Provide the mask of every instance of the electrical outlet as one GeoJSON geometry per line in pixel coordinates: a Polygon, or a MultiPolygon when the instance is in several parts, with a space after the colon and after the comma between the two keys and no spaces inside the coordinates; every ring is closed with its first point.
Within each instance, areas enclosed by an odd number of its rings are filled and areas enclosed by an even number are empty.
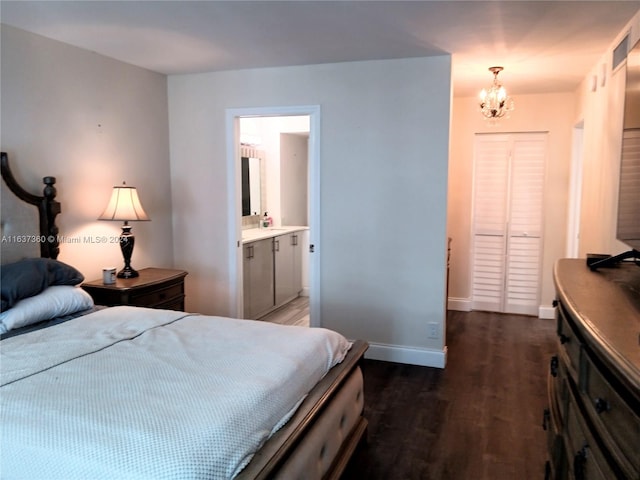
{"type": "Polygon", "coordinates": [[[428,338],[436,339],[439,338],[439,327],[438,323],[434,322],[430,322],[429,324],[428,322],[428,338]]]}

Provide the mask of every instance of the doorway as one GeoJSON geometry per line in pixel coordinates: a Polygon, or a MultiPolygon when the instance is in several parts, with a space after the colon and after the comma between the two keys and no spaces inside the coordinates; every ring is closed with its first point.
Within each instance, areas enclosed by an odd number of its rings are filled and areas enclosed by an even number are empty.
{"type": "MultiPolygon", "coordinates": [[[[320,297],[320,251],[319,247],[320,229],[320,158],[319,154],[320,136],[320,106],[300,106],[298,107],[268,107],[228,109],[226,114],[227,140],[227,152],[229,204],[228,214],[230,235],[229,240],[229,265],[232,301],[235,311],[233,316],[242,318],[244,306],[243,289],[242,207],[242,169],[240,149],[242,131],[241,126],[241,119],[257,119],[293,117],[308,117],[308,153],[307,194],[308,240],[308,286],[310,326],[314,327],[321,326],[320,297]]],[[[273,211],[281,217],[283,211],[273,211]]],[[[269,197],[268,185],[266,196],[269,197]]]]}
{"type": "Polygon", "coordinates": [[[583,161],[584,153],[584,122],[580,122],[574,127],[572,140],[573,146],[570,180],[568,226],[567,237],[566,256],[569,258],[579,258],[580,223],[582,192],[583,161]]]}

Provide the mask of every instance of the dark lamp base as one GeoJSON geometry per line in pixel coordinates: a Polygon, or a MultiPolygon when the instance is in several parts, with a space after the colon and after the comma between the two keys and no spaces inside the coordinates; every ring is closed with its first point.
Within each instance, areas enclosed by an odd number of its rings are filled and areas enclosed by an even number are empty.
{"type": "Polygon", "coordinates": [[[139,274],[137,271],[130,267],[125,267],[124,269],[117,273],[117,278],[123,278],[125,279],[130,278],[134,278],[139,276],[139,274]]]}

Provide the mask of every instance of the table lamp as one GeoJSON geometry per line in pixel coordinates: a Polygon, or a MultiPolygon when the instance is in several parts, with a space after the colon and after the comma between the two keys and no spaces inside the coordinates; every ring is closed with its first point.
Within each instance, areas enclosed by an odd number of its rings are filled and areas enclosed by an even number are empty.
{"type": "Polygon", "coordinates": [[[139,276],[138,272],[131,267],[131,258],[133,250],[135,237],[131,232],[131,226],[127,223],[130,221],[148,221],[150,220],[141,205],[136,188],[131,186],[127,186],[124,181],[121,186],[114,186],[110,200],[106,208],[97,220],[124,221],[120,238],[120,245],[124,259],[125,264],[123,269],[117,273],[117,278],[133,278],[139,276]]]}

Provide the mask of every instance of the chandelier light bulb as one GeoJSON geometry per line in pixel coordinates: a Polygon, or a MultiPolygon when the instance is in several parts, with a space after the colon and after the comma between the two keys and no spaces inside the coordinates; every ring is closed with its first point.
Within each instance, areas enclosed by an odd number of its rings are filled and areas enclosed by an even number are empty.
{"type": "Polygon", "coordinates": [[[498,73],[504,69],[497,66],[488,68],[494,75],[493,83],[488,90],[484,89],[480,92],[480,110],[484,117],[490,119],[497,119],[505,116],[514,109],[514,102],[507,94],[506,89],[498,82],[498,73]]]}

